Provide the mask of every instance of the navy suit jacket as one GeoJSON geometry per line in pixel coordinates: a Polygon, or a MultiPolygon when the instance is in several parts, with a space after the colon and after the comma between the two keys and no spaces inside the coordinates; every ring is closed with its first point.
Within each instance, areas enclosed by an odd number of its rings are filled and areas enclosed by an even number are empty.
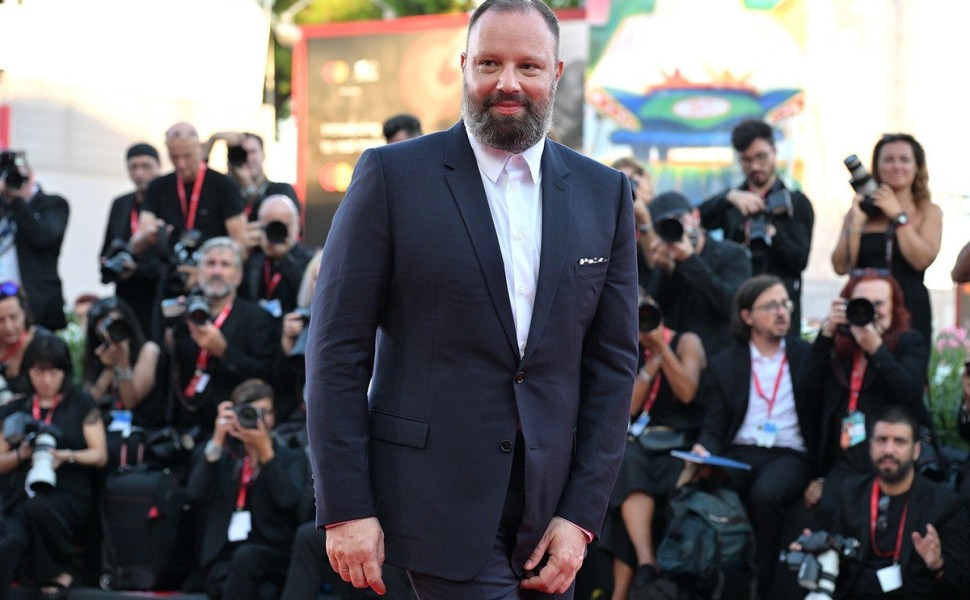
{"type": "Polygon", "coordinates": [[[501,253],[478,167],[462,122],[449,130],[364,152],[329,233],[314,299],[307,354],[307,411],[319,526],[377,515],[385,533],[386,562],[425,574],[456,580],[470,579],[483,568],[495,540],[507,490],[518,426],[525,441],[525,507],[512,565],[519,570],[556,514],[598,535],[624,447],[629,404],[637,361],[635,245],[631,193],[627,177],[548,140],[541,161],[542,237],[537,289],[527,346],[520,358],[501,253]]]}

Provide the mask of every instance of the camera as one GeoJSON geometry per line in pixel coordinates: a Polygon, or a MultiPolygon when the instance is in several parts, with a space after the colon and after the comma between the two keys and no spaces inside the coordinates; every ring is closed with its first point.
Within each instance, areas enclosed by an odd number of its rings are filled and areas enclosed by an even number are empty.
{"type": "Polygon", "coordinates": [[[640,332],[647,332],[652,331],[660,325],[663,319],[663,314],[659,304],[650,298],[646,298],[640,302],[638,310],[638,328],[640,332]]]}
{"type": "Polygon", "coordinates": [[[837,329],[839,333],[846,335],[850,334],[850,324],[856,326],[863,327],[876,321],[876,313],[874,304],[865,298],[856,298],[849,301],[846,306],[846,317],[849,322],[849,324],[840,324],[837,329]]]}
{"type": "Polygon", "coordinates": [[[817,593],[805,597],[809,599],[816,597],[831,597],[839,571],[840,560],[853,560],[859,557],[860,542],[856,538],[833,535],[825,531],[818,531],[800,536],[795,541],[802,546],[802,551],[781,551],[779,561],[785,564],[792,570],[798,572],[798,584],[803,588],[817,593]]]}
{"type": "Polygon", "coordinates": [[[97,327],[96,331],[98,336],[106,344],[119,343],[130,339],[133,333],[131,325],[124,318],[118,317],[113,317],[109,315],[105,317],[97,327]]]}
{"type": "Polygon", "coordinates": [[[244,403],[237,406],[233,407],[233,411],[236,413],[238,421],[241,427],[249,429],[258,429],[258,423],[263,420],[264,410],[253,406],[249,403],[244,403]]]}
{"type": "Polygon", "coordinates": [[[263,230],[269,244],[285,244],[289,234],[289,229],[287,225],[280,221],[272,221],[263,226],[263,230]]]}
{"type": "Polygon", "coordinates": [[[29,176],[26,166],[25,152],[21,151],[8,150],[0,152],[0,178],[6,187],[12,189],[21,189],[25,184],[29,176]]]}
{"type": "Polygon", "coordinates": [[[160,228],[157,233],[157,244],[163,253],[163,260],[169,265],[169,269],[165,277],[164,284],[163,296],[176,296],[185,292],[188,281],[188,274],[178,270],[177,266],[185,266],[194,267],[198,265],[198,249],[202,241],[202,234],[200,230],[189,229],[182,232],[178,240],[172,245],[166,229],[160,228]]]}
{"type": "Polygon", "coordinates": [[[861,163],[857,156],[853,154],[849,156],[844,160],[844,164],[851,174],[850,184],[855,191],[863,195],[860,205],[861,210],[869,217],[873,217],[882,214],[882,210],[876,206],[871,194],[878,189],[878,185],[861,163]]]}
{"type": "Polygon", "coordinates": [[[248,154],[245,148],[239,145],[231,145],[227,147],[227,162],[231,168],[238,168],[244,166],[248,160],[248,154]]]}
{"type": "Polygon", "coordinates": [[[791,217],[793,211],[790,192],[784,188],[779,188],[770,192],[765,199],[765,208],[763,212],[748,219],[748,238],[750,248],[756,252],[764,252],[771,244],[771,238],[768,234],[768,228],[769,218],[784,216],[791,217]]]}
{"type": "Polygon", "coordinates": [[[199,291],[194,291],[185,297],[176,297],[163,299],[160,304],[163,317],[168,319],[172,319],[184,316],[190,321],[197,325],[202,325],[212,320],[208,301],[199,291]]]}
{"type": "Polygon", "coordinates": [[[668,217],[658,221],[653,225],[653,229],[664,242],[672,244],[680,241],[684,234],[684,225],[678,217],[668,217]]]}
{"type": "Polygon", "coordinates": [[[119,238],[114,238],[109,246],[106,256],[106,260],[101,264],[101,273],[102,283],[110,283],[120,280],[125,271],[134,269],[135,265],[135,260],[133,256],[129,245],[124,241],[119,238]]]}
{"type": "Polygon", "coordinates": [[[60,430],[55,426],[46,424],[33,418],[28,414],[23,412],[18,412],[10,415],[5,419],[3,425],[3,437],[11,447],[17,447],[24,443],[33,447],[31,466],[27,474],[25,483],[32,491],[36,492],[54,487],[57,480],[56,472],[53,465],[54,461],[54,452],[57,447],[57,440],[60,436],[60,430]]]}

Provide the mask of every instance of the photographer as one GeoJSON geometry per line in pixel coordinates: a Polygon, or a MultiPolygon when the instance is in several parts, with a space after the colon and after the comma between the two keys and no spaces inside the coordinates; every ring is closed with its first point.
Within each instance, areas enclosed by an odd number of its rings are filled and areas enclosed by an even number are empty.
{"type": "Polygon", "coordinates": [[[199,286],[208,310],[201,317],[194,312],[179,321],[174,330],[175,357],[177,372],[175,395],[178,401],[176,408],[176,424],[183,427],[198,426],[208,430],[216,414],[218,403],[227,397],[236,385],[252,377],[269,380],[279,332],[275,320],[255,303],[237,297],[237,289],[242,279],[242,263],[238,247],[229,237],[217,237],[207,241],[199,250],[199,286]]]}
{"type": "Polygon", "coordinates": [[[187,485],[188,496],[204,513],[200,562],[205,571],[207,594],[214,599],[242,600],[277,596],[285,578],[291,548],[297,527],[308,518],[312,505],[309,467],[306,453],[300,448],[290,448],[275,442],[271,432],[275,423],[273,389],[258,378],[243,382],[232,391],[231,400],[219,404],[212,437],[195,460],[187,485]]]}
{"type": "Polygon", "coordinates": [[[814,218],[813,208],[807,197],[799,191],[788,189],[779,177],[776,168],[776,153],[774,132],[771,126],[759,120],[746,120],[732,130],[732,144],[737,153],[745,179],[738,187],[726,190],[704,201],[700,206],[701,223],[706,230],[722,229],[725,238],[744,244],[751,250],[752,274],[768,273],[781,278],[795,307],[792,317],[792,333],[799,334],[801,325],[800,301],[801,297],[801,277],[809,258],[814,218]]]}
{"type": "MultiPolygon", "coordinates": [[[[3,547],[22,547],[23,540],[28,540],[42,598],[65,598],[75,576],[75,547],[86,539],[95,508],[96,472],[106,464],[107,456],[104,426],[100,414],[88,396],[73,389],[71,359],[66,342],[51,334],[39,334],[31,341],[26,350],[22,367],[28,374],[31,394],[19,401],[18,411],[4,420],[4,435],[0,442],[0,473],[17,472],[3,492],[3,547]]],[[[3,553],[0,589],[9,589],[19,558],[16,554],[3,553]]]]}
{"type": "Polygon", "coordinates": [[[259,243],[245,262],[243,280],[239,290],[240,297],[256,301],[276,319],[296,308],[296,297],[305,268],[311,257],[311,251],[299,241],[299,214],[293,201],[282,195],[274,195],[266,198],[260,206],[257,224],[259,243]]]}
{"type": "Polygon", "coordinates": [[[743,246],[731,241],[717,241],[710,238],[699,224],[699,216],[686,197],[677,192],[665,192],[651,199],[648,204],[649,215],[652,223],[648,244],[647,261],[653,271],[647,292],[656,299],[664,313],[666,324],[676,331],[697,333],[707,353],[712,356],[731,343],[728,327],[731,317],[731,303],[736,290],[750,275],[751,264],[749,254],[743,246]]]}
{"type": "MultiPolygon", "coordinates": [[[[925,479],[915,471],[914,465],[921,452],[917,419],[903,407],[889,407],[873,421],[868,445],[869,469],[867,473],[846,479],[840,487],[837,512],[830,531],[859,539],[859,560],[842,561],[833,597],[855,599],[886,598],[946,600],[964,598],[970,585],[970,543],[966,534],[970,526],[964,505],[959,496],[941,484],[925,479]]],[[[792,550],[802,550],[798,544],[792,544],[792,550]]]]}
{"type": "Polygon", "coordinates": [[[654,196],[652,179],[642,164],[633,157],[621,157],[613,162],[611,166],[627,175],[630,181],[634,200],[634,216],[637,229],[637,260],[638,284],[645,289],[649,285],[651,270],[646,257],[649,252],[649,243],[653,238],[650,234],[650,217],[647,206],[654,196]]]}
{"type": "Polygon", "coordinates": [[[821,500],[821,518],[831,517],[844,478],[849,475],[867,473],[870,467],[865,441],[869,420],[891,404],[903,405],[927,425],[929,416],[922,402],[922,392],[926,379],[928,352],[919,332],[911,329],[909,312],[903,304],[901,287],[892,277],[870,272],[851,278],[831,305],[828,316],[821,326],[814,344],[809,369],[809,378],[821,385],[824,408],[820,465],[825,478],[815,481],[806,494],[806,504],[813,505],[821,500]]]}
{"type": "Polygon", "coordinates": [[[100,256],[101,283],[114,283],[116,296],[126,301],[135,311],[139,318],[142,330],[146,332],[152,332],[152,319],[157,310],[157,293],[162,266],[161,257],[156,247],[137,255],[132,254],[128,243],[137,231],[148,187],[158,174],[160,166],[159,152],[152,146],[145,143],[138,143],[129,147],[126,154],[126,165],[129,177],[135,186],[134,191],[114,199],[110,209],[100,256]]]}
{"type": "Polygon", "coordinates": [[[34,173],[27,163],[23,152],[3,150],[0,154],[0,281],[14,281],[24,288],[32,303],[34,322],[52,331],[66,327],[62,286],[58,271],[58,261],[69,217],[69,205],[63,197],[45,194],[35,179],[34,173]]]}
{"type": "MultiPolygon", "coordinates": [[[[27,297],[22,287],[11,281],[0,282],[0,370],[9,390],[13,394],[22,394],[29,391],[29,383],[26,371],[22,365],[24,354],[28,345],[38,333],[51,333],[46,328],[34,324],[27,297]]],[[[8,406],[5,401],[0,401],[0,418],[7,414],[8,406]]]]}
{"type": "Polygon", "coordinates": [[[913,328],[920,332],[927,349],[932,342],[932,312],[928,291],[923,282],[925,272],[935,260],[941,248],[942,214],[940,207],[931,201],[925,150],[910,134],[888,134],[881,137],[873,149],[872,163],[874,184],[872,193],[856,193],[843,222],[842,233],[832,253],[831,261],[835,272],[840,275],[850,273],[853,269],[872,268],[887,269],[900,284],[906,306],[913,320],[913,328]]]}
{"type": "Polygon", "coordinates": [[[299,200],[293,186],[284,182],[274,182],[267,179],[264,170],[265,152],[262,138],[255,133],[226,131],[213,134],[205,143],[204,156],[209,157],[212,149],[217,141],[224,141],[227,149],[228,176],[238,185],[244,200],[244,211],[249,221],[256,221],[261,203],[267,198],[274,195],[283,195],[291,199],[299,211],[299,200]]]}
{"type": "Polygon", "coordinates": [[[702,343],[696,334],[676,332],[664,326],[662,313],[652,299],[646,298],[640,305],[639,343],[643,350],[643,362],[634,384],[630,408],[631,424],[624,456],[614,488],[602,543],[613,558],[614,587],[612,599],[625,600],[630,592],[643,594],[657,573],[652,527],[657,503],[663,504],[675,490],[675,485],[684,467],[683,461],[670,455],[670,449],[688,449],[695,440],[703,419],[702,407],[694,402],[702,369],[707,365],[702,343]]]}

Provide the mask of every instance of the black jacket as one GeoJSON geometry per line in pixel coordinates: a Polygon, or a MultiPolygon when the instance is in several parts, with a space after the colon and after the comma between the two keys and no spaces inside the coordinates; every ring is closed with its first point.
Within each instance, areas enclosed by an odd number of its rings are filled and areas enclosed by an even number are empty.
{"type": "Polygon", "coordinates": [[[58,261],[69,217],[69,205],[63,197],[55,195],[47,195],[39,188],[28,203],[19,197],[9,205],[7,210],[17,228],[15,241],[21,281],[28,297],[35,322],[53,331],[66,327],[62,286],[58,271],[58,261]]]}
{"type": "MultiPolygon", "coordinates": [[[[283,277],[273,291],[271,298],[279,300],[284,314],[292,312],[296,306],[296,299],[306,267],[312,257],[313,252],[301,243],[296,243],[289,252],[274,264],[274,273],[278,273],[283,277]]],[[[264,299],[271,299],[266,297],[266,286],[264,280],[264,263],[265,257],[261,248],[257,247],[248,258],[245,263],[243,280],[239,288],[239,296],[257,302],[264,299]]]]}

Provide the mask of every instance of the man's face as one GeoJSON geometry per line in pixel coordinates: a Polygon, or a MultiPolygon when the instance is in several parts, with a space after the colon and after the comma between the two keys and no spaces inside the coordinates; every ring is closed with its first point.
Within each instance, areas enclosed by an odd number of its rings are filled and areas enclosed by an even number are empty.
{"type": "Polygon", "coordinates": [[[556,42],[544,19],[536,10],[524,11],[491,10],[484,13],[469,33],[467,51],[460,56],[463,75],[463,118],[470,131],[483,144],[513,153],[520,153],[540,141],[550,126],[557,82],[563,71],[563,62],[557,59],[556,42]]]}
{"type": "Polygon", "coordinates": [[[786,288],[782,285],[778,284],[767,289],[758,296],[750,309],[741,310],[741,319],[752,328],[751,336],[779,340],[787,334],[791,321],[791,311],[788,307],[789,298],[786,288]]]}
{"type": "Polygon", "coordinates": [[[901,481],[913,470],[915,462],[920,453],[920,446],[914,439],[914,433],[911,426],[906,423],[892,423],[877,421],[874,426],[870,443],[870,458],[877,471],[879,478],[892,484],[901,481]]]}
{"type": "Polygon", "coordinates": [[[127,160],[127,167],[129,176],[138,191],[143,193],[146,191],[149,184],[158,174],[159,168],[159,162],[151,156],[144,155],[134,156],[127,160]]]}
{"type": "Polygon", "coordinates": [[[170,159],[177,174],[181,176],[185,181],[194,181],[202,158],[202,146],[198,139],[187,137],[178,137],[168,140],[166,143],[170,159]]]}
{"type": "Polygon", "coordinates": [[[250,169],[252,173],[262,173],[264,158],[264,153],[262,148],[257,140],[251,137],[245,137],[242,142],[241,146],[247,153],[247,165],[250,169]]]}
{"type": "Polygon", "coordinates": [[[880,332],[884,333],[889,330],[892,324],[892,315],[893,309],[891,284],[884,280],[868,280],[858,283],[852,293],[852,299],[860,298],[864,298],[870,301],[875,307],[875,315],[876,325],[880,332]]]}
{"type": "Polygon", "coordinates": [[[199,286],[206,297],[210,299],[222,299],[234,294],[241,281],[242,275],[241,271],[236,265],[234,252],[227,248],[216,247],[209,250],[201,259],[199,265],[199,286]]]}
{"type": "Polygon", "coordinates": [[[759,188],[766,187],[772,182],[775,175],[775,150],[771,143],[762,138],[756,138],[746,150],[740,153],[739,159],[743,173],[750,183],[759,188]]]}

